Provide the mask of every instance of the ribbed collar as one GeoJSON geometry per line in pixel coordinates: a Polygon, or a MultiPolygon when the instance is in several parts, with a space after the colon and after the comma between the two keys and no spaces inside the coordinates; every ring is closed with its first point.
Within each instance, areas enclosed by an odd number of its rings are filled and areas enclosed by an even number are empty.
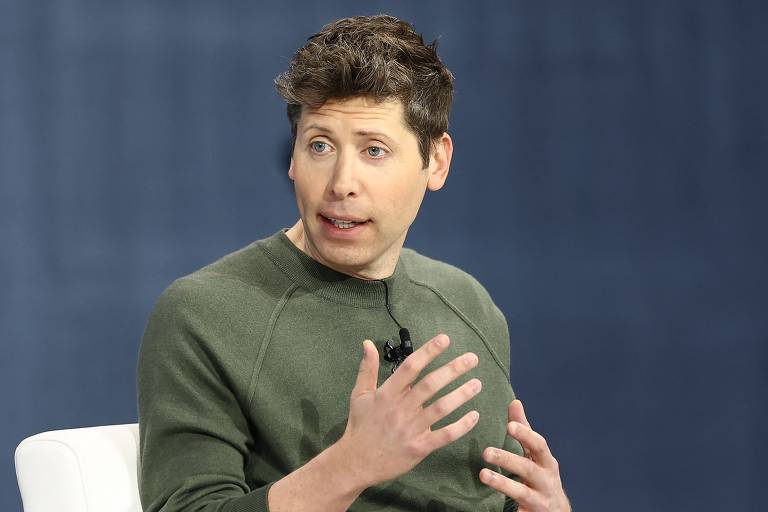
{"type": "Polygon", "coordinates": [[[286,274],[301,287],[311,292],[338,303],[365,308],[381,307],[386,305],[386,299],[388,295],[390,305],[396,303],[402,295],[409,280],[402,258],[399,258],[394,273],[383,280],[364,280],[341,273],[322,264],[301,251],[287,236],[284,229],[263,240],[260,244],[270,259],[286,274]]]}

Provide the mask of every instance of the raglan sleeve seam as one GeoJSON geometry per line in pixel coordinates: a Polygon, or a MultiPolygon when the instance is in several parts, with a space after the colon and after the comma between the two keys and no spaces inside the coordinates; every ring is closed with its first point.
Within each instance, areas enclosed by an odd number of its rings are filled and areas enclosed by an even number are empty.
{"type": "Polygon", "coordinates": [[[275,326],[282,312],[292,296],[299,287],[297,283],[293,283],[283,294],[274,307],[271,313],[260,344],[258,348],[258,353],[254,361],[252,373],[249,384],[247,402],[249,409],[253,407],[259,375],[265,359],[267,350],[272,338],[275,326]]]}
{"type": "Polygon", "coordinates": [[[495,362],[499,367],[508,381],[510,377],[507,367],[509,365],[503,363],[492,344],[488,340],[488,336],[458,307],[442,293],[432,285],[411,278],[411,283],[427,288],[433,293],[467,325],[472,330],[476,333],[488,351],[495,362]]]}

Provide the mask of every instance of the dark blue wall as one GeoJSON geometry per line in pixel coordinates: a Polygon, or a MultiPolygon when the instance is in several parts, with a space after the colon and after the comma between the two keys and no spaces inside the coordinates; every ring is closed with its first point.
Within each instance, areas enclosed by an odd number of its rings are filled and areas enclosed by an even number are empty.
{"type": "Polygon", "coordinates": [[[12,463],[13,449],[25,436],[52,429],[136,421],[134,362],[144,323],[156,297],[174,278],[295,221],[296,210],[286,173],[288,126],[272,81],[305,38],[334,17],[385,11],[411,20],[428,38],[441,37],[441,54],[457,78],[451,129],[457,150],[447,188],[429,196],[407,242],[409,246],[467,269],[486,285],[511,322],[513,383],[537,429],[544,433],[562,466],[564,482],[579,511],[763,510],[768,414],[768,302],[766,298],[768,147],[768,4],[762,2],[626,0],[479,2],[293,2],[289,7],[242,1],[204,2],[19,0],[0,3],[0,382],[3,418],[0,422],[0,510],[21,510],[12,463]]]}

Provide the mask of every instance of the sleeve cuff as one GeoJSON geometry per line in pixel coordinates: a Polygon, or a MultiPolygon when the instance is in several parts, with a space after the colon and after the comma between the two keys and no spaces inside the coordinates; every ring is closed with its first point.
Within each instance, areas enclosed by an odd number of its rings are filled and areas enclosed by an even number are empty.
{"type": "Polygon", "coordinates": [[[269,512],[268,495],[269,490],[274,483],[274,481],[264,486],[253,490],[247,494],[229,501],[221,510],[221,512],[269,512]]]}

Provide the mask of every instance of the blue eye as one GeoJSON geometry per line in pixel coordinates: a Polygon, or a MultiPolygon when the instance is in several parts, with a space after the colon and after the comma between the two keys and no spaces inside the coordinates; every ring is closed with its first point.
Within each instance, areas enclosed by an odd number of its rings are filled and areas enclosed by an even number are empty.
{"type": "Polygon", "coordinates": [[[366,149],[369,156],[374,157],[379,157],[383,155],[385,151],[383,148],[377,146],[373,146],[366,149]]]}
{"type": "Polygon", "coordinates": [[[315,152],[320,153],[322,153],[328,147],[328,143],[320,141],[315,141],[310,144],[311,149],[315,152]]]}

